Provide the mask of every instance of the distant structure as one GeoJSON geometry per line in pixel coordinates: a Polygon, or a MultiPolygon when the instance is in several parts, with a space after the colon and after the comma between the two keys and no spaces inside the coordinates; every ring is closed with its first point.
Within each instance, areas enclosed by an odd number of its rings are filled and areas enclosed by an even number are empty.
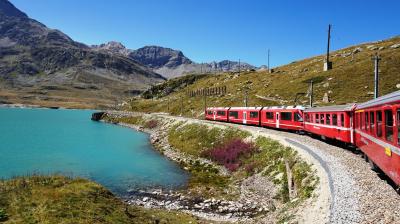
{"type": "Polygon", "coordinates": [[[240,60],[240,59],[238,61],[238,72],[240,76],[241,67],[240,60]]]}
{"type": "Polygon", "coordinates": [[[324,64],[324,71],[327,71],[332,69],[332,63],[329,59],[330,47],[330,38],[331,28],[331,24],[329,24],[328,27],[328,36],[327,47],[327,51],[326,58],[324,64]]]}
{"type": "Polygon", "coordinates": [[[379,62],[381,59],[379,55],[377,53],[372,59],[374,62],[375,69],[374,70],[374,98],[378,98],[379,96],[379,62]]]}
{"type": "Polygon", "coordinates": [[[268,73],[273,73],[274,71],[274,70],[270,68],[270,49],[268,49],[267,57],[268,55],[267,60],[267,69],[268,73]]]}

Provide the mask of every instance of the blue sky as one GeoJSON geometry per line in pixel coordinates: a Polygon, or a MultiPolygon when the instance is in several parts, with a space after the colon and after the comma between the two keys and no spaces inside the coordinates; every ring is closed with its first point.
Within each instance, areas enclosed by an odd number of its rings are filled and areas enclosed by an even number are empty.
{"type": "Polygon", "coordinates": [[[258,66],[267,63],[267,48],[271,49],[271,66],[286,64],[296,60],[321,54],[325,52],[327,25],[332,23],[332,50],[360,43],[384,39],[400,34],[400,0],[394,0],[286,0],[277,0],[273,1],[261,0],[117,0],[10,0],[16,7],[25,12],[31,17],[50,27],[59,29],[77,41],[87,44],[98,44],[114,40],[121,42],[130,49],[136,49],[146,45],[157,45],[182,50],[185,55],[196,62],[218,61],[225,59],[245,61],[258,66]]]}

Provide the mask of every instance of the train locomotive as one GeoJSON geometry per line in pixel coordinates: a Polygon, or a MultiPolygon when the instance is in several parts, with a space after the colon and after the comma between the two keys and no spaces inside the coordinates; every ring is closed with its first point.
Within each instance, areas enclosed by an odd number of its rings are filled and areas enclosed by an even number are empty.
{"type": "Polygon", "coordinates": [[[319,136],[323,139],[334,139],[342,143],[353,146],[360,150],[364,154],[366,159],[375,170],[380,170],[384,173],[394,182],[396,186],[400,187],[400,90],[387,95],[359,104],[355,104],[315,107],[309,108],[301,106],[250,107],[207,107],[205,113],[205,119],[210,120],[248,125],[253,125],[262,127],[308,133],[319,136]]]}

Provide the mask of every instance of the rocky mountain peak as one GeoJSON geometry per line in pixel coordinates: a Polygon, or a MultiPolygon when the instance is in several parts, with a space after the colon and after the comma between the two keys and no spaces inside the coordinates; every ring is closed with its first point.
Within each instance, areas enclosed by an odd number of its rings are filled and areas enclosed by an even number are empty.
{"type": "Polygon", "coordinates": [[[129,57],[153,69],[163,67],[169,67],[169,68],[178,66],[184,64],[192,64],[192,61],[184,55],[181,51],[172,49],[170,48],[166,48],[158,46],[146,46],[129,53],[129,57]]]}
{"type": "Polygon", "coordinates": [[[6,16],[15,17],[22,17],[27,18],[28,16],[24,13],[16,8],[12,3],[7,0],[0,0],[0,13],[6,15],[6,16]]]}
{"type": "Polygon", "coordinates": [[[131,50],[127,49],[122,43],[115,41],[108,41],[110,42],[98,45],[93,45],[92,48],[96,50],[107,51],[111,53],[117,54],[121,54],[125,56],[128,56],[131,52],[131,50]]]}

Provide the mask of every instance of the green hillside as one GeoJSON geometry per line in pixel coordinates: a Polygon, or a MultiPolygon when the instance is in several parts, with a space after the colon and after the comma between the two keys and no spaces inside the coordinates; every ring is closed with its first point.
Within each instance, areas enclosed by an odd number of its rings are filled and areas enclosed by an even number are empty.
{"type": "MultiPolygon", "coordinates": [[[[244,106],[244,94],[248,88],[248,106],[263,105],[293,105],[297,93],[306,93],[309,87],[310,80],[314,80],[314,105],[339,104],[368,101],[373,98],[374,78],[374,65],[372,57],[378,52],[382,59],[380,63],[380,84],[379,88],[381,95],[399,90],[400,78],[400,36],[386,40],[362,44],[331,52],[331,60],[333,64],[333,69],[325,72],[323,70],[324,55],[317,56],[274,68],[272,75],[266,71],[253,71],[237,73],[231,73],[209,74],[194,81],[190,78],[184,77],[170,80],[160,86],[156,86],[145,93],[148,99],[138,98],[132,99],[125,109],[148,112],[169,112],[176,115],[181,113],[181,106],[183,105],[183,116],[200,116],[204,107],[204,96],[189,97],[187,92],[199,89],[227,86],[227,93],[222,96],[207,96],[207,106],[244,106]],[[329,96],[330,101],[326,103],[322,100],[325,94],[329,96]],[[186,83],[182,81],[183,79],[191,81],[186,83]]],[[[297,104],[309,105],[307,96],[301,96],[297,104]]]]}

